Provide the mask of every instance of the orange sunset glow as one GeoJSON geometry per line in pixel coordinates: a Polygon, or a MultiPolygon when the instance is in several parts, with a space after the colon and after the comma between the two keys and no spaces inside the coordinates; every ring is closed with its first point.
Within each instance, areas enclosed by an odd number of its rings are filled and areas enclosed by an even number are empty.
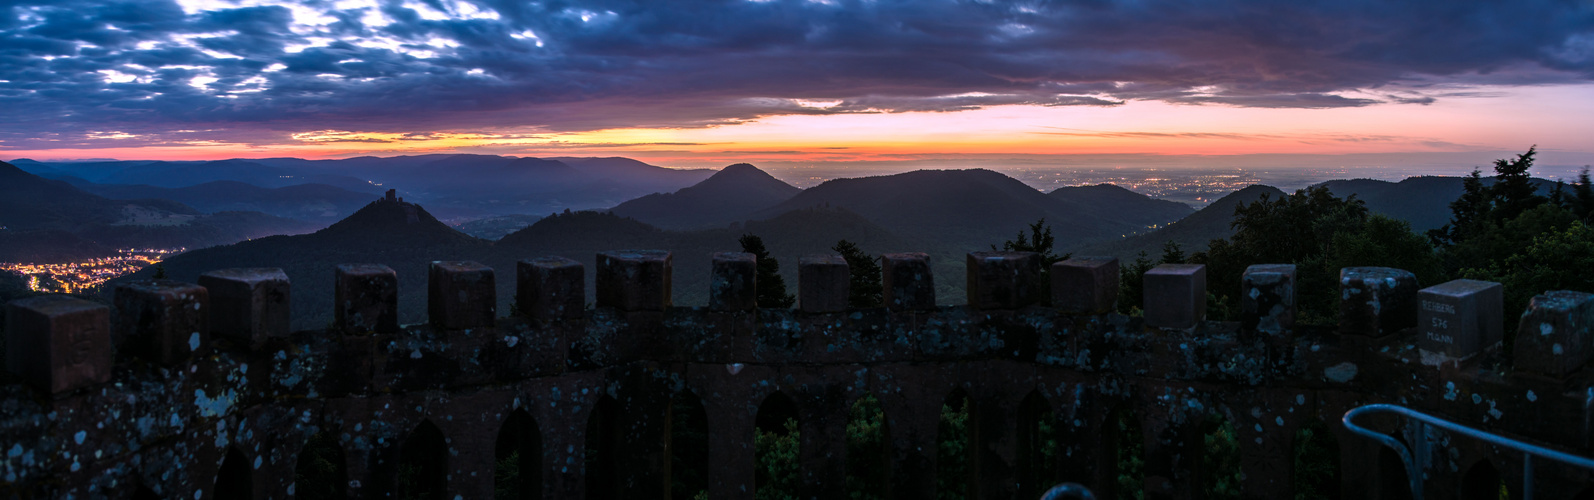
{"type": "MultiPolygon", "coordinates": [[[[384,132],[321,130],[288,133],[286,138],[248,143],[200,142],[118,147],[113,142],[97,148],[13,150],[9,154],[41,160],[99,158],[186,160],[278,157],[331,158],[440,153],[484,153],[535,156],[624,155],[666,166],[713,167],[737,161],[895,161],[926,157],[1003,155],[1140,154],[1160,155],[1337,154],[1506,150],[1537,143],[1550,155],[1585,152],[1594,128],[1594,102],[1583,97],[1594,92],[1594,85],[1563,85],[1492,90],[1489,97],[1450,99],[1431,104],[1395,104],[1333,109],[1279,109],[1134,101],[1115,106],[1053,107],[1010,105],[963,111],[764,116],[740,123],[694,127],[615,128],[578,132],[548,132],[529,127],[493,132],[432,131],[384,132]]],[[[129,133],[122,140],[138,139],[129,133]]]]}

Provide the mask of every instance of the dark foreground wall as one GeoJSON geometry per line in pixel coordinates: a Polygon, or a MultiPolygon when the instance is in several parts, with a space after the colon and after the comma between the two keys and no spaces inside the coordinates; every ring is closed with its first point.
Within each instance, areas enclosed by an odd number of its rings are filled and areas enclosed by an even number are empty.
{"type": "MultiPolygon", "coordinates": [[[[1117,478],[1111,416],[1127,412],[1142,429],[1147,498],[1191,498],[1199,488],[1203,436],[1217,414],[1237,431],[1246,498],[1291,498],[1295,436],[1304,425],[1325,424],[1337,435],[1344,498],[1393,498],[1405,474],[1375,443],[1347,433],[1338,421],[1348,409],[1367,403],[1395,403],[1574,454],[1590,455],[1594,384],[1587,372],[1589,297],[1570,293],[1542,296],[1523,317],[1513,360],[1499,350],[1497,289],[1477,282],[1421,290],[1396,269],[1347,269],[1342,280],[1343,320],[1340,328],[1304,329],[1293,327],[1293,268],[1257,266],[1247,274],[1241,323],[1202,322],[1204,268],[1171,265],[1148,275],[1144,318],[1105,313],[1117,288],[1115,261],[1067,261],[1051,271],[1053,304],[1035,305],[1041,273],[1032,254],[970,254],[970,307],[936,307],[922,254],[886,255],[886,308],[845,310],[845,263],[805,258],[797,310],[758,310],[753,303],[752,263],[742,255],[717,255],[709,308],[669,307],[670,255],[660,252],[616,252],[599,258],[597,308],[581,305],[582,268],[562,258],[527,261],[514,273],[521,293],[508,317],[493,310],[494,271],[467,263],[437,263],[430,277],[432,325],[396,326],[391,271],[371,264],[328,270],[339,286],[339,321],[323,330],[286,332],[287,282],[269,270],[230,270],[209,276],[203,287],[173,282],[148,282],[119,290],[116,311],[61,298],[10,304],[5,385],[0,386],[0,497],[291,498],[301,449],[318,432],[341,447],[349,497],[389,498],[405,474],[440,473],[448,498],[490,498],[497,447],[508,421],[532,433],[543,498],[661,498],[669,492],[671,399],[684,394],[700,402],[708,419],[709,498],[753,498],[755,474],[753,438],[758,409],[772,396],[794,402],[802,437],[800,464],[805,498],[844,498],[847,409],[866,393],[881,401],[889,429],[891,498],[935,498],[938,424],[942,403],[960,388],[971,398],[972,497],[1009,498],[1034,489],[1025,432],[1048,410],[1062,436],[1063,457],[1046,476],[1082,482],[1109,499],[1117,478]],[[422,453],[434,469],[399,471],[400,455],[422,453]],[[587,469],[588,434],[597,433],[602,461],[587,469]],[[442,436],[431,450],[415,443],[442,436]]],[[[1512,488],[1521,483],[1522,456],[1440,431],[1418,432],[1405,422],[1372,419],[1367,424],[1409,442],[1429,442],[1425,483],[1430,499],[1477,493],[1462,486],[1470,472],[1492,466],[1512,488]]],[[[1589,473],[1538,460],[1535,475],[1539,498],[1569,498],[1590,484],[1589,473]]]]}

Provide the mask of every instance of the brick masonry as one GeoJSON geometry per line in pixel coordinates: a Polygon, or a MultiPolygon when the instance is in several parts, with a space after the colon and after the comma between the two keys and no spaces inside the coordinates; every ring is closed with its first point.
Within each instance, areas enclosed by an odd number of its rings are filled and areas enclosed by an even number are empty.
{"type": "MultiPolygon", "coordinates": [[[[1399,483],[1399,468],[1381,460],[1379,446],[1345,432],[1338,419],[1349,409],[1365,403],[1395,403],[1575,454],[1590,455],[1588,346],[1587,297],[1552,294],[1535,301],[1518,337],[1517,361],[1497,349],[1438,367],[1421,363],[1415,307],[1355,317],[1381,332],[1346,332],[1348,327],[1280,327],[1286,334],[1246,332],[1243,323],[1197,321],[1192,328],[1154,328],[1120,313],[1072,314],[1010,294],[984,308],[926,306],[922,288],[903,306],[834,311],[670,307],[658,288],[669,282],[668,253],[616,252],[600,269],[612,303],[572,315],[537,306],[541,320],[499,315],[488,325],[460,329],[429,324],[357,332],[311,330],[196,346],[188,359],[151,362],[144,350],[71,347],[109,337],[111,319],[102,305],[34,299],[11,304],[6,374],[0,383],[0,497],[130,498],[141,488],[164,498],[212,498],[238,487],[254,498],[289,498],[301,449],[313,434],[332,435],[343,453],[349,497],[383,498],[395,491],[397,454],[417,429],[437,429],[446,451],[426,458],[447,473],[446,498],[490,498],[497,439],[515,414],[533,421],[542,453],[535,459],[544,498],[660,498],[666,490],[669,396],[696,398],[708,416],[710,498],[753,498],[753,428],[761,403],[778,394],[795,404],[803,437],[800,461],[804,498],[842,498],[846,473],[845,427],[851,402],[868,393],[880,399],[889,427],[891,498],[935,498],[938,411],[949,394],[961,389],[973,399],[973,498],[1012,498],[1028,491],[1022,433],[1045,408],[1062,434],[1057,476],[1088,485],[1108,499],[1116,486],[1109,416],[1127,411],[1143,431],[1147,498],[1188,498],[1197,487],[1198,440],[1213,414],[1229,420],[1238,435],[1245,498],[1291,497],[1294,436],[1304,426],[1324,423],[1338,436],[1343,496],[1378,498],[1380,484],[1399,483]],[[592,471],[583,467],[593,412],[605,411],[609,458],[592,471]],[[45,352],[75,355],[62,364],[31,362],[45,352]],[[249,466],[218,480],[227,456],[249,466]],[[588,473],[605,478],[602,492],[586,492],[588,473]]],[[[1425,484],[1430,498],[1457,497],[1466,472],[1487,460],[1513,488],[1521,482],[1521,456],[1439,431],[1421,435],[1404,423],[1385,421],[1377,429],[1430,442],[1425,484]]],[[[1547,498],[1569,497],[1590,485],[1589,473],[1536,460],[1536,493],[1547,498]]],[[[1023,259],[971,260],[974,266],[1002,264],[971,275],[1011,291],[1044,286],[1023,259]]],[[[1147,304],[1147,317],[1167,311],[1188,317],[1204,297],[1178,279],[1179,293],[1147,304]]],[[[722,289],[723,304],[742,304],[750,286],[722,289]]],[[[1370,277],[1345,283],[1360,301],[1370,277]]],[[[527,293],[569,294],[569,289],[544,284],[527,293]]]]}

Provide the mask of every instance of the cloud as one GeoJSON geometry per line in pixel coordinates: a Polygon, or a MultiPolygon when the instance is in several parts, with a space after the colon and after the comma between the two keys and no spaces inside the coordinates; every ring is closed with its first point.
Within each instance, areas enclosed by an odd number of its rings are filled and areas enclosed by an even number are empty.
{"type": "Polygon", "coordinates": [[[1430,103],[1469,95],[1471,86],[1586,82],[1594,78],[1594,3],[1570,0],[1389,2],[1373,0],[1271,2],[1246,0],[1113,2],[985,1],[797,1],[656,2],[637,0],[530,2],[507,0],[147,0],[0,0],[0,140],[13,149],[53,140],[93,145],[92,132],[114,128],[156,142],[178,129],[220,129],[202,139],[250,142],[285,140],[291,133],[326,129],[400,133],[422,130],[516,130],[574,131],[616,127],[701,127],[787,114],[950,112],[1003,105],[1112,106],[1131,100],[1268,108],[1326,108],[1430,103]]]}

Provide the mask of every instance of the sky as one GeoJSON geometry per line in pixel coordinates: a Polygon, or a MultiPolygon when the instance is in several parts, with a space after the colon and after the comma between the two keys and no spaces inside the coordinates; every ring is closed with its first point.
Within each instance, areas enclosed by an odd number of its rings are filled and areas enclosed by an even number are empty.
{"type": "Polygon", "coordinates": [[[1594,163],[1594,0],[1044,1],[731,0],[727,1],[265,0],[0,0],[0,159],[207,159],[292,156],[311,158],[462,152],[533,156],[626,156],[665,166],[710,167],[743,161],[789,165],[937,164],[1212,163],[1212,158],[1295,164],[1365,161],[1385,166],[1440,161],[1478,164],[1537,144],[1542,163],[1594,163]]]}

